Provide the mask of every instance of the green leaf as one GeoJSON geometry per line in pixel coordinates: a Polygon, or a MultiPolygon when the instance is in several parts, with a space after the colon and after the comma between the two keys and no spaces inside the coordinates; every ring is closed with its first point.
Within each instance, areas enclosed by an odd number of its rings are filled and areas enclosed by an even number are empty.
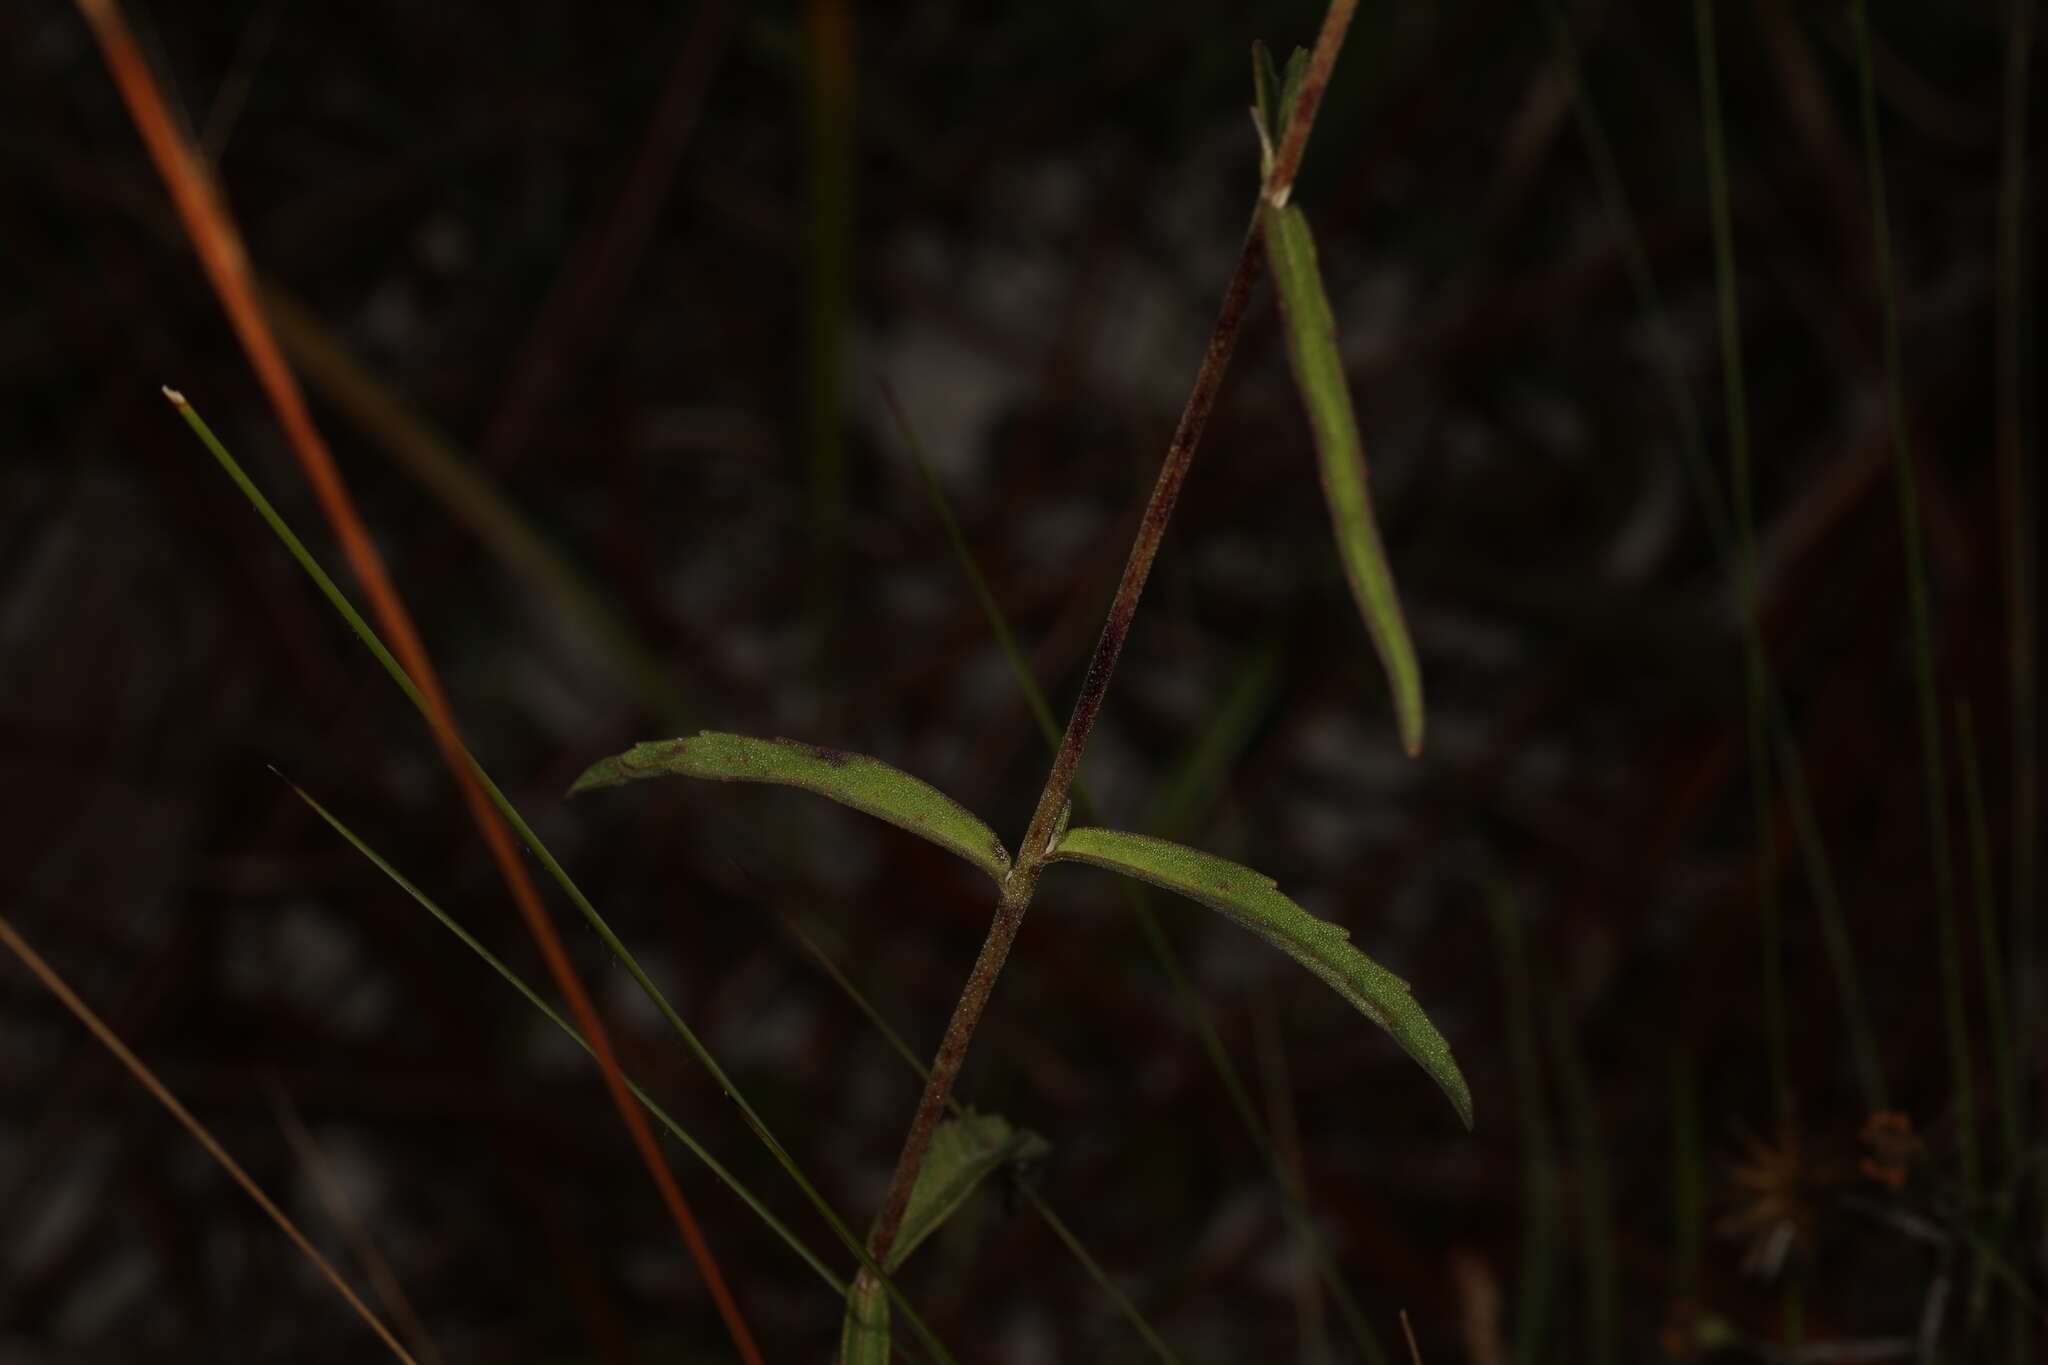
{"type": "Polygon", "coordinates": [[[1050,1142],[1032,1131],[1015,1129],[1000,1115],[979,1114],[970,1108],[960,1117],[942,1122],[934,1133],[925,1163],[913,1186],[897,1237],[883,1263],[892,1274],[916,1246],[953,1214],[983,1179],[1008,1165],[1041,1159],[1051,1151],[1050,1142]]]}
{"type": "Polygon", "coordinates": [[[1275,108],[1281,83],[1269,50],[1261,40],[1254,40],[1252,47],[1252,60],[1255,102],[1251,112],[1261,147],[1261,179],[1269,177],[1275,152],[1274,141],[1275,108]]]}
{"type": "MultiPolygon", "coordinates": [[[[1001,1116],[979,1114],[970,1108],[936,1128],[923,1165],[914,1184],[896,1238],[882,1263],[892,1276],[915,1248],[950,1217],[985,1178],[1009,1165],[1041,1159],[1052,1147],[1040,1134],[1014,1128],[1001,1116]]],[[[839,1357],[840,1365],[887,1365],[890,1354],[889,1305],[877,1281],[863,1272],[848,1290],[839,1357]]]]}
{"type": "Polygon", "coordinates": [[[621,754],[595,762],[570,789],[571,795],[641,779],[673,775],[796,786],[829,797],[922,836],[962,856],[1000,882],[1010,869],[1010,856],[994,832],[960,804],[928,784],[874,758],[783,739],[768,740],[706,730],[694,737],[644,742],[621,754]]]}
{"type": "Polygon", "coordinates": [[[1051,854],[1054,859],[1084,862],[1123,873],[1182,894],[1216,910],[1288,953],[1389,1033],[1439,1084],[1468,1128],[1474,1123],[1470,1091],[1443,1038],[1413,999],[1407,984],[1351,945],[1345,928],[1315,918],[1277,890],[1273,881],[1250,868],[1162,839],[1099,828],[1069,829],[1051,854]]]}
{"type": "Polygon", "coordinates": [[[1296,46],[1290,55],[1280,85],[1280,97],[1272,127],[1276,141],[1285,134],[1287,124],[1293,115],[1308,68],[1311,56],[1308,49],[1296,46]]]}
{"type": "Polygon", "coordinates": [[[1284,76],[1275,69],[1270,50],[1260,41],[1255,40],[1252,48],[1255,103],[1252,113],[1261,144],[1261,177],[1269,177],[1277,145],[1284,136],[1287,122],[1291,117],[1310,58],[1308,50],[1297,47],[1290,56],[1284,76]]]}
{"type": "Polygon", "coordinates": [[[1403,746],[1412,757],[1421,747],[1425,720],[1419,667],[1372,512],[1363,449],[1337,347],[1335,325],[1319,274],[1314,244],[1305,218],[1297,206],[1276,207],[1266,202],[1261,211],[1264,235],[1285,322],[1291,367],[1306,408],[1318,453],[1322,480],[1347,578],[1388,676],[1403,746]]]}
{"type": "Polygon", "coordinates": [[[848,1292],[846,1313],[843,1319],[838,1365],[889,1365],[891,1350],[889,1304],[880,1284],[862,1273],[848,1292]]]}

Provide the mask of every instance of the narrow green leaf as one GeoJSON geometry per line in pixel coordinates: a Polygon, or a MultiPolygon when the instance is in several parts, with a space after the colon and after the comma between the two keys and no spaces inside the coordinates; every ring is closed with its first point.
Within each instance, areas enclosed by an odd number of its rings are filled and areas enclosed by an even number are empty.
{"type": "Polygon", "coordinates": [[[1292,118],[1312,55],[1307,48],[1296,46],[1291,53],[1281,78],[1279,89],[1280,97],[1272,124],[1272,130],[1276,140],[1285,134],[1287,122],[1292,118]]]}
{"type": "Polygon", "coordinates": [[[1252,47],[1252,61],[1255,101],[1251,112],[1261,148],[1261,180],[1269,176],[1275,152],[1274,131],[1280,80],[1269,50],[1261,40],[1254,40],[1252,47]]]}
{"type": "Polygon", "coordinates": [[[892,1274],[918,1245],[959,1208],[983,1179],[1010,1164],[1041,1159],[1052,1151],[1050,1143],[1032,1131],[1015,1129],[1000,1115],[977,1113],[970,1108],[962,1116],[944,1121],[934,1133],[926,1160],[913,1186],[897,1238],[883,1262],[892,1274]]]}
{"type": "Polygon", "coordinates": [[[595,762],[570,789],[571,795],[641,779],[675,775],[726,781],[748,781],[795,786],[823,795],[901,827],[953,851],[1000,882],[1010,869],[1010,856],[994,832],[960,804],[928,784],[874,758],[783,739],[768,740],[706,730],[695,737],[643,742],[625,753],[595,762]]]}
{"type": "Polygon", "coordinates": [[[1419,752],[1423,739],[1424,711],[1420,670],[1372,512],[1363,449],[1338,350],[1334,320],[1322,285],[1310,229],[1298,206],[1276,207],[1267,202],[1261,209],[1264,235],[1285,322],[1290,363],[1307,412],[1318,453],[1323,485],[1347,578],[1389,678],[1403,747],[1412,756],[1419,752]]]}
{"type": "Polygon", "coordinates": [[[1345,928],[1315,918],[1277,890],[1274,882],[1253,869],[1165,840],[1115,830],[1084,828],[1067,831],[1054,850],[1052,858],[1083,862],[1117,871],[1180,893],[1209,906],[1278,947],[1320,977],[1350,1003],[1388,1032],[1438,1082],[1468,1129],[1474,1121],[1470,1091],[1443,1038],[1413,999],[1407,984],[1351,945],[1345,928]]]}
{"type": "Polygon", "coordinates": [[[1255,104],[1252,111],[1261,146],[1261,180],[1270,175],[1277,144],[1284,135],[1286,124],[1292,114],[1310,58],[1308,50],[1297,46],[1289,58],[1284,75],[1276,69],[1269,49],[1260,41],[1254,40],[1252,52],[1255,104]]]}
{"type": "Polygon", "coordinates": [[[881,1286],[863,1273],[848,1292],[838,1360],[839,1365],[889,1365],[891,1346],[889,1305],[881,1286]]]}

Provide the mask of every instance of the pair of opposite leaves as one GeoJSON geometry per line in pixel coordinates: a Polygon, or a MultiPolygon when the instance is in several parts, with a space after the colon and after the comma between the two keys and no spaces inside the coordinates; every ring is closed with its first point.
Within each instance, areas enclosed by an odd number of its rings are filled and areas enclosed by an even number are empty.
{"type": "MultiPolygon", "coordinates": [[[[1059,833],[1050,859],[1090,864],[1150,882],[1212,908],[1286,952],[1391,1035],[1439,1084],[1468,1129],[1473,1120],[1470,1090],[1444,1039],[1414,1000],[1406,983],[1351,945],[1345,929],[1312,916],[1276,889],[1274,881],[1245,866],[1165,840],[1106,828],[1077,828],[1059,833]]],[[[1011,856],[993,831],[966,808],[934,787],[875,758],[781,739],[769,740],[705,730],[695,737],[646,742],[592,765],[571,788],[571,795],[663,775],[801,787],[882,819],[949,849],[1002,884],[1011,867],[1011,856]]]]}

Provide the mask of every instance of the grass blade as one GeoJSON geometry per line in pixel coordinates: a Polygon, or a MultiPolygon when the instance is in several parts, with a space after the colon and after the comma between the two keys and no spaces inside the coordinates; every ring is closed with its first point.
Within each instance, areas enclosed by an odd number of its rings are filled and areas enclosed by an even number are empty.
{"type": "MultiPolygon", "coordinates": [[[[1613,148],[1587,89],[1569,22],[1553,0],[1546,5],[1563,67],[1571,81],[1578,121],[1604,206],[1610,218],[1636,299],[1657,344],[1660,372],[1678,429],[1680,460],[1717,554],[1733,567],[1736,539],[1709,460],[1699,409],[1690,389],[1687,360],[1654,274],[1644,239],[1622,186],[1613,148]]],[[[1754,602],[1738,600],[1740,629],[1754,637],[1763,668],[1770,732],[1838,998],[1852,1065],[1868,1114],[1890,1108],[1880,1053],[1862,991],[1860,976],[1832,864],[1815,812],[1803,754],[1774,672],[1754,602]]]]}
{"type": "Polygon", "coordinates": [[[116,0],[76,0],[140,136],[166,184],[185,232],[364,591],[401,652],[424,700],[423,711],[439,750],[504,883],[539,950],[590,1039],[611,1100],[744,1361],[758,1362],[760,1351],[643,1116],[630,1099],[598,1013],[574,968],[512,840],[471,772],[452,706],[416,628],[358,512],[261,307],[245,242],[190,137],[173,117],[116,0]]]}
{"type": "MultiPolygon", "coordinates": [[[[2001,542],[2005,592],[2010,722],[2010,859],[2008,892],[2012,1027],[2025,1028],[2034,1018],[2038,906],[2036,901],[2041,795],[2039,740],[2039,513],[2034,471],[2029,466],[2030,314],[2032,291],[2028,205],[2029,76],[2035,42],[2036,0],[2011,0],[2005,46],[2002,151],[1996,274],[1997,483],[2002,511],[2001,542]]],[[[2016,1308],[2011,1314],[2011,1358],[2016,1364],[2034,1359],[2034,1324],[2016,1308]]],[[[2017,1095],[2020,1145],[2024,1148],[2030,1126],[2025,1082],[2017,1095]]],[[[2028,1194],[2015,1209],[2019,1216],[2039,1218],[2038,1194],[2028,1194]]]]}
{"type": "MultiPolygon", "coordinates": [[[[1724,406],[1730,464],[1730,497],[1735,523],[1734,562],[1739,610],[1753,621],[1758,617],[1755,538],[1747,400],[1712,0],[1695,0],[1695,14],[1710,210],[1713,232],[1720,339],[1723,356],[1724,406]]],[[[1753,832],[1756,849],[1756,882],[1764,986],[1766,1047],[1778,1128],[1788,1140],[1794,1119],[1789,1069],[1781,919],[1778,901],[1778,859],[1771,812],[1769,752],[1765,743],[1763,667],[1760,630],[1747,630],[1744,637],[1744,673],[1753,832]]]]}
{"type": "Polygon", "coordinates": [[[1584,1359],[1588,1365],[1612,1365],[1619,1357],[1620,1327],[1620,1282],[1615,1243],[1615,1220],[1610,1173],[1613,1159],[1605,1141],[1595,1089],[1577,1033],[1563,999],[1553,990],[1543,992],[1554,1065],[1573,1151],[1574,1182],[1578,1205],[1579,1247],[1584,1273],[1584,1359]]]}
{"type": "MultiPolygon", "coordinates": [[[[871,1272],[878,1269],[862,1243],[812,1183],[740,1089],[734,1083],[533,828],[471,754],[459,747],[458,753],[494,808],[541,864],[725,1094],[738,1108],[754,1133],[842,1242],[871,1272]]],[[[430,714],[430,703],[373,629],[195,411],[178,398],[179,411],[238,488],[400,690],[422,714],[430,714]]],[[[941,1363],[953,1359],[892,1284],[888,1294],[941,1363]]]]}
{"type": "MultiPolygon", "coordinates": [[[[587,1052],[589,1044],[582,1034],[529,984],[478,940],[471,932],[393,866],[339,818],[301,788],[285,779],[297,796],[389,880],[436,919],[539,1012],[587,1052]]],[[[628,1083],[634,1095],[653,1117],[749,1207],[754,1213],[840,1296],[847,1290],[819,1257],[760,1201],[749,1188],[712,1156],[707,1149],[629,1078],[628,1083]]]]}
{"type": "Polygon", "coordinates": [[[271,1089],[272,1108],[289,1143],[336,1227],[349,1243],[380,1301],[410,1342],[412,1350],[421,1365],[443,1365],[443,1357],[393,1269],[355,1213],[331,1167],[285,1090],[273,1082],[271,1089]]]}
{"type": "Polygon", "coordinates": [[[570,788],[570,795],[660,776],[686,776],[722,781],[758,782],[799,787],[845,804],[939,844],[982,869],[1000,884],[1010,867],[1010,855],[993,831],[958,802],[924,782],[874,758],[783,739],[766,740],[707,730],[692,738],[643,742],[627,752],[595,762],[570,788]]]}
{"type": "Polygon", "coordinates": [[[242,1168],[209,1131],[42,958],[17,932],[6,916],[0,914],[0,940],[130,1073],[169,1111],[335,1288],[399,1361],[418,1365],[402,1344],[281,1209],[242,1168]]]}
{"type": "Polygon", "coordinates": [[[1881,305],[1887,396],[1908,600],[1929,847],[1933,873],[1937,935],[1957,1144],[1965,1206],[1974,1205],[1980,1181],[1972,1055],[1963,992],[1959,913],[1957,906],[1931,614],[1914,457],[1907,423],[1900,320],[1885,179],[1878,124],[1868,16],[1864,0],[1853,0],[1851,8],[1866,170],[1871,197],[1877,287],[1881,305]]]}
{"type": "Polygon", "coordinates": [[[1349,1003],[1388,1032],[1441,1087],[1468,1130],[1474,1122],[1470,1090],[1444,1039],[1415,1002],[1406,983],[1351,945],[1345,928],[1315,918],[1277,890],[1275,882],[1250,868],[1163,839],[1097,828],[1067,830],[1052,854],[1054,860],[1077,861],[1119,872],[1177,892],[1215,910],[1281,949],[1324,981],[1349,1003]]]}
{"type": "Polygon", "coordinates": [[[1322,284],[1310,229],[1299,208],[1265,203],[1261,211],[1266,246],[1284,319],[1290,364],[1310,422],[1319,461],[1322,482],[1347,579],[1389,679],[1402,745],[1410,757],[1419,753],[1423,742],[1424,710],[1420,670],[1372,511],[1363,449],[1336,341],[1335,323],[1322,284]]]}
{"type": "Polygon", "coordinates": [[[1486,897],[1497,956],[1502,972],[1508,1041],[1517,1098],[1519,1137],[1523,1158],[1523,1211],[1514,1331],[1514,1358],[1518,1365],[1533,1365],[1546,1358],[1549,1320],[1557,1290],[1557,1248],[1561,1238],[1562,1215],[1555,1149],[1548,1116],[1539,1043],[1542,1027],[1521,929],[1519,908],[1507,887],[1497,882],[1489,886],[1486,897]]]}
{"type": "Polygon", "coordinates": [[[803,439],[808,511],[815,558],[813,588],[821,642],[819,661],[829,667],[838,632],[840,564],[845,548],[847,482],[844,427],[846,359],[852,308],[855,229],[854,205],[856,158],[856,24],[851,0],[807,0],[804,7],[806,152],[804,267],[803,439]]]}
{"type": "Polygon", "coordinates": [[[317,389],[356,423],[512,572],[596,647],[643,706],[667,728],[687,729],[697,711],[666,665],[649,648],[625,613],[535,526],[502,487],[479,470],[456,445],[353,356],[309,310],[273,282],[266,282],[263,302],[283,344],[317,389]]]}
{"type": "Polygon", "coordinates": [[[1242,753],[1268,712],[1281,685],[1284,652],[1277,638],[1261,642],[1238,666],[1228,685],[1137,822],[1143,831],[1167,838],[1182,834],[1223,785],[1236,757],[1242,753]]]}

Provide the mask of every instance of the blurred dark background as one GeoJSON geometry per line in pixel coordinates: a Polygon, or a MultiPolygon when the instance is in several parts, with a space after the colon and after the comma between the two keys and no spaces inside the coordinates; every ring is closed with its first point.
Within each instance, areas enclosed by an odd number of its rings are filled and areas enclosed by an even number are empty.
{"type": "MultiPolygon", "coordinates": [[[[2039,108],[2008,109],[2006,5],[1875,3],[1874,54],[1934,637],[1976,1122],[1962,1126],[1945,1042],[1937,916],[1850,14],[1843,5],[1724,0],[1718,17],[1766,638],[1806,780],[1804,807],[1773,781],[1766,856],[1753,831],[1738,595],[1694,476],[1729,480],[1696,30],[1690,6],[1448,0],[1361,8],[1296,191],[1317,230],[1392,561],[1426,670],[1429,746],[1401,757],[1378,664],[1343,583],[1270,295],[1262,285],[1084,771],[1108,815],[1252,864],[1411,983],[1468,1072],[1479,1115],[1471,1135],[1393,1043],[1280,954],[1189,904],[1151,899],[1347,1285],[1389,1353],[1405,1307],[1428,1362],[1776,1355],[1792,1337],[1912,1356],[1929,1315],[1951,1358],[2009,1358],[2015,1284],[2043,1289],[2038,1187],[2001,1143],[1986,973],[2023,988],[2037,966],[2012,954],[2015,790],[2035,758],[2015,732],[1997,345],[2012,280],[1998,250],[2006,141],[2039,108]],[[1913,1135],[1886,1148],[1856,1068],[1802,831],[1824,844],[1887,1093],[1913,1135]],[[1792,1123],[1774,1098],[1759,904],[1781,908],[1792,1123]],[[1973,706],[1985,819],[1971,821],[1954,706],[1973,706]]],[[[1015,838],[1048,757],[880,394],[896,389],[1037,676],[1063,716],[1218,305],[1257,186],[1247,47],[1312,42],[1319,4],[879,5],[799,7],[133,5],[150,61],[216,165],[317,413],[482,757],[853,1225],[872,1217],[918,1083],[791,932],[799,925],[922,1053],[933,1046],[989,916],[987,886],[938,849],[797,792],[667,782],[563,801],[581,768],[638,740],[705,726],[856,748],[936,782],[1015,838]],[[582,574],[602,600],[572,606],[535,556],[582,574]],[[483,512],[437,457],[498,490],[483,512]]],[[[157,393],[182,388],[337,575],[354,587],[77,12],[50,0],[0,13],[6,194],[0,196],[0,729],[8,916],[340,1260],[353,1256],[277,1119],[287,1095],[448,1361],[730,1359],[718,1321],[588,1063],[267,770],[297,781],[535,982],[545,976],[423,727],[157,393]]],[[[1036,1185],[1187,1362],[1364,1358],[1167,977],[1107,875],[1049,875],[962,1077],[963,1096],[1049,1138],[1036,1185]]],[[[0,973],[0,1358],[25,1362],[371,1360],[379,1348],[258,1212],[12,959],[0,973]]],[[[903,1284],[962,1361],[1140,1360],[1146,1348],[1044,1224],[995,1188],[905,1269],[903,1284]]],[[[634,1072],[836,1267],[849,1260],[559,896],[553,904],[634,1072]]],[[[824,1359],[840,1305],[744,1207],[671,1143],[676,1168],[771,1360],[824,1359]]],[[[2004,1031],[2037,1075],[2037,1035],[2004,1031]]]]}

